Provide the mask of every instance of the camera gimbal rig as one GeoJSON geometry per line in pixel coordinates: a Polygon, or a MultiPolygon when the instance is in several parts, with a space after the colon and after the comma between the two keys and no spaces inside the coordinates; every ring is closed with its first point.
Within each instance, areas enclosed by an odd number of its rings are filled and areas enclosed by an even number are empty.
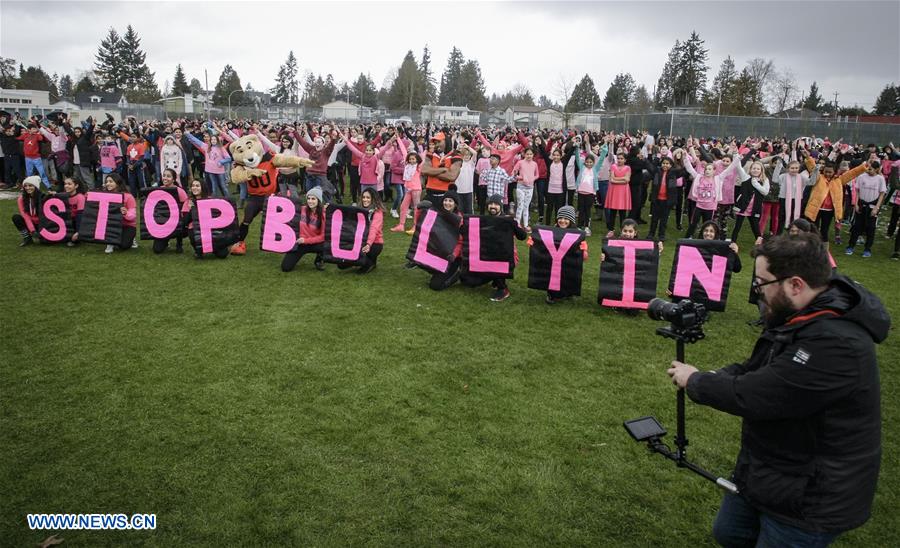
{"type": "MultiPolygon", "coordinates": [[[[713,474],[687,460],[687,448],[688,442],[685,432],[685,389],[678,388],[676,395],[676,418],[677,422],[675,442],[676,450],[672,451],[661,439],[667,432],[654,417],[649,416],[625,421],[624,427],[637,442],[646,441],[650,451],[657,453],[675,462],[678,467],[688,469],[733,494],[738,494],[738,489],[731,481],[713,474]]],[[[670,303],[660,299],[653,299],[648,308],[648,315],[655,320],[669,320],[670,326],[656,328],[656,334],[666,338],[674,339],[676,343],[676,359],[683,364],[685,359],[685,344],[692,344],[706,337],[701,327],[707,317],[706,308],[685,299],[678,303],[670,303]]]]}

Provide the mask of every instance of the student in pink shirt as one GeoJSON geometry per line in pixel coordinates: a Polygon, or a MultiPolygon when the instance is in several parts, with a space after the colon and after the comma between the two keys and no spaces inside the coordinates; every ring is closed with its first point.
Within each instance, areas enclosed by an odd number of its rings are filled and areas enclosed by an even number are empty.
{"type": "MultiPolygon", "coordinates": [[[[367,239],[365,244],[362,248],[362,261],[365,263],[358,268],[357,273],[366,275],[377,267],[377,259],[383,249],[383,230],[384,206],[378,192],[370,188],[364,188],[360,195],[360,207],[368,211],[370,225],[367,239]]],[[[344,264],[339,264],[337,268],[342,270],[352,268],[354,265],[344,264]]]]}
{"type": "MultiPolygon", "coordinates": [[[[731,164],[720,173],[715,175],[715,167],[713,163],[707,163],[704,168],[704,172],[701,176],[694,168],[690,161],[686,158],[684,162],[685,168],[693,178],[690,194],[690,198],[694,200],[695,206],[685,238],[693,238],[695,230],[700,223],[711,220],[719,202],[722,198],[722,187],[724,178],[737,168],[741,160],[738,154],[734,153],[731,164]]],[[[696,159],[696,150],[693,155],[696,159]]]]}
{"type": "Polygon", "coordinates": [[[534,159],[534,152],[530,147],[524,151],[524,158],[515,163],[511,175],[517,178],[516,196],[515,201],[516,207],[514,217],[518,224],[528,232],[531,228],[529,222],[529,210],[533,195],[535,182],[539,176],[539,170],[537,162],[534,159]]]}
{"type": "Polygon", "coordinates": [[[231,162],[231,158],[227,151],[221,144],[218,136],[214,135],[209,137],[209,143],[199,140],[189,132],[185,134],[188,139],[205,157],[204,168],[204,177],[209,188],[212,189],[213,194],[221,193],[221,195],[227,198],[230,194],[225,176],[225,166],[231,162]]]}
{"type": "Polygon", "coordinates": [[[72,247],[77,244],[77,233],[79,229],[86,198],[83,184],[70,177],[65,177],[63,186],[64,191],[68,196],[68,204],[75,234],[74,234],[69,242],[67,242],[67,246],[72,247]]]}
{"type": "Polygon", "coordinates": [[[475,166],[475,172],[474,183],[476,197],[479,207],[480,215],[485,215],[487,201],[486,182],[480,181],[480,176],[483,171],[490,169],[490,148],[482,146],[481,151],[475,166]]]}
{"type": "Polygon", "coordinates": [[[109,174],[117,170],[118,166],[122,160],[122,153],[120,148],[112,136],[105,136],[100,147],[100,165],[102,174],[109,174]]]}
{"type": "Polygon", "coordinates": [[[117,173],[110,173],[104,176],[104,189],[110,192],[117,192],[123,194],[123,203],[120,209],[123,219],[122,233],[120,242],[116,245],[106,245],[105,253],[110,254],[114,252],[117,247],[120,250],[125,250],[137,248],[136,231],[137,209],[136,202],[134,196],[127,192],[127,187],[121,176],[117,173]]]}
{"type": "Polygon", "coordinates": [[[406,160],[402,177],[405,190],[405,194],[400,206],[398,224],[390,230],[393,232],[401,232],[405,231],[405,224],[410,206],[416,211],[418,211],[417,207],[421,194],[421,171],[420,173],[421,160],[420,156],[415,152],[408,152],[403,139],[396,141],[399,145],[401,153],[406,160]]]}
{"type": "MultiPolygon", "coordinates": [[[[162,183],[161,188],[176,189],[178,202],[182,209],[188,200],[187,194],[182,188],[175,185],[177,176],[173,169],[167,168],[161,174],[162,183]]],[[[154,239],[152,249],[155,254],[163,253],[168,247],[169,239],[154,239]]],[[[183,253],[183,237],[180,232],[176,237],[176,253],[183,253]]]]}

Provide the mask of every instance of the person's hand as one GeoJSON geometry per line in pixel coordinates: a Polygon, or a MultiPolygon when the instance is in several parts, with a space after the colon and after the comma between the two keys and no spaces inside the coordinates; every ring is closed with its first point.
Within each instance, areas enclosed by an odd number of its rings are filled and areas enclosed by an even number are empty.
{"type": "Polygon", "coordinates": [[[127,209],[126,207],[122,207],[121,206],[120,211],[122,215],[126,215],[127,213],[127,209]]]}
{"type": "MultiPolygon", "coordinates": [[[[733,242],[732,241],[729,245],[729,249],[736,254],[740,253],[739,252],[739,249],[737,244],[733,242]]],[[[756,239],[761,242],[762,238],[763,237],[760,237],[756,239]]]]}
{"type": "Polygon", "coordinates": [[[606,257],[605,254],[606,253],[601,252],[601,262],[604,262],[606,257]]]}
{"type": "Polygon", "coordinates": [[[302,237],[298,237],[297,242],[298,245],[302,245],[304,242],[304,238],[302,237]]]}
{"type": "Polygon", "coordinates": [[[368,254],[371,249],[371,245],[367,244],[366,245],[362,247],[362,253],[367,254],[368,254]]]}
{"type": "Polygon", "coordinates": [[[74,232],[71,238],[71,242],[72,240],[74,242],[78,240],[78,236],[79,236],[78,232],[74,232]]]}
{"type": "Polygon", "coordinates": [[[660,240],[657,244],[658,249],[659,253],[662,253],[664,250],[664,243],[661,241],[660,240]]]}
{"type": "Polygon", "coordinates": [[[873,218],[878,216],[878,209],[874,207],[871,210],[871,215],[873,218]]]}
{"type": "Polygon", "coordinates": [[[676,361],[671,361],[671,367],[667,370],[667,374],[672,378],[673,385],[674,384],[680,388],[685,388],[691,375],[698,372],[698,369],[691,365],[676,361]]]}
{"type": "Polygon", "coordinates": [[[855,204],[854,206],[854,210],[856,214],[859,214],[860,212],[860,208],[858,204],[855,204]]]}

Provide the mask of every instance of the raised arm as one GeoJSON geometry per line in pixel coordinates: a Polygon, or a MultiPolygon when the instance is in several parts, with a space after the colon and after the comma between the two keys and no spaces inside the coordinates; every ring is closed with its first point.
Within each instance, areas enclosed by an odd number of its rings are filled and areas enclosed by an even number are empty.
{"type": "Polygon", "coordinates": [[[264,145],[273,154],[279,153],[279,148],[272,142],[267,138],[264,132],[255,129],[250,131],[257,136],[264,145]]]}
{"type": "Polygon", "coordinates": [[[206,154],[208,148],[206,144],[202,141],[198,139],[192,134],[189,132],[185,133],[185,134],[189,141],[198,149],[205,154],[206,154]]]}

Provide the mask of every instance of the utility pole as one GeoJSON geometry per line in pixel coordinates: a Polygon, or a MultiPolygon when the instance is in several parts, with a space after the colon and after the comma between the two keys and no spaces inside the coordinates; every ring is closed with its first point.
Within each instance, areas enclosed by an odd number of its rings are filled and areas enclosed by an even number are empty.
{"type": "Polygon", "coordinates": [[[722,97],[722,93],[721,84],[720,86],[719,95],[718,99],[717,116],[718,117],[720,116],[721,108],[722,97]]]}
{"type": "Polygon", "coordinates": [[[834,94],[834,114],[835,120],[837,120],[838,110],[838,105],[837,101],[839,94],[840,93],[836,92],[834,94]]]}
{"type": "Polygon", "coordinates": [[[208,70],[204,69],[205,84],[204,97],[204,105],[206,109],[208,121],[210,120],[209,96],[208,89],[209,91],[208,80],[208,76],[207,71],[208,70]]]}

